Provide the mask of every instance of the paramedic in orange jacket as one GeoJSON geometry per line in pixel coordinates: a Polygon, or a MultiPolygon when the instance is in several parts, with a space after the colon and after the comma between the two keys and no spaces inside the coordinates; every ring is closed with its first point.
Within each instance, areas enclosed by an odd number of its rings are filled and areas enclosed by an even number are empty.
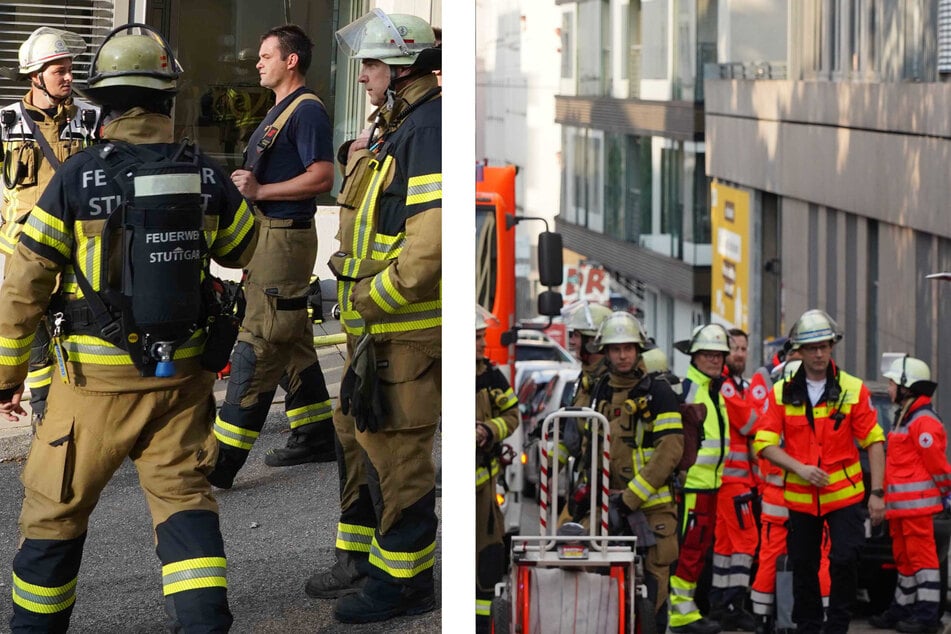
{"type": "MultiPolygon", "coordinates": [[[[758,461],[757,484],[761,501],[760,520],[760,539],[756,574],[751,587],[752,608],[756,623],[755,630],[756,634],[771,634],[778,631],[777,627],[776,588],[777,561],[781,555],[786,555],[787,531],[786,525],[789,515],[784,499],[784,470],[761,457],[758,461]]],[[[801,365],[798,351],[789,350],[783,363],[769,372],[763,367],[752,376],[750,383],[749,394],[757,411],[762,411],[766,404],[773,382],[783,382],[795,375],[801,365]]],[[[823,533],[819,575],[820,590],[824,607],[828,605],[830,588],[829,559],[830,543],[827,529],[823,533]]]]}
{"type": "Polygon", "coordinates": [[[747,382],[742,376],[746,368],[748,336],[743,330],[731,328],[728,332],[730,350],[725,359],[723,384],[721,390],[727,409],[730,436],[729,451],[724,461],[722,483],[717,493],[717,518],[714,528],[713,571],[710,598],[711,609],[710,616],[726,630],[754,631],[754,617],[745,607],[759,535],[753,509],[755,482],[750,448],[757,411],[752,405],[747,382]]]}
{"type": "Polygon", "coordinates": [[[934,534],[933,516],[942,510],[942,498],[951,493],[951,467],[946,456],[946,435],[944,425],[933,409],[931,399],[936,387],[927,364],[918,358],[903,356],[894,360],[883,375],[889,380],[888,389],[890,397],[899,405],[894,425],[888,435],[888,451],[886,457],[884,501],[898,577],[893,601],[885,612],[870,619],[872,626],[909,633],[937,631],[940,624],[940,574],[934,534]]]}
{"type": "Polygon", "coordinates": [[[793,569],[795,602],[792,615],[799,634],[846,634],[856,594],[859,550],[864,540],[862,504],[865,490],[856,442],[868,451],[872,494],[867,505],[873,524],[878,525],[884,517],[884,501],[881,496],[884,466],[884,436],[877,424],[877,416],[870,404],[870,395],[862,381],[837,368],[831,357],[833,347],[842,337],[832,317],[820,310],[808,310],[800,317],[793,329],[792,345],[802,353],[802,366],[788,382],[777,383],[769,397],[769,404],[754,440],[754,451],[786,470],[784,500],[789,510],[787,549],[793,569]],[[831,539],[830,572],[832,582],[829,605],[824,626],[819,584],[820,547],[824,525],[828,525],[831,539]]]}

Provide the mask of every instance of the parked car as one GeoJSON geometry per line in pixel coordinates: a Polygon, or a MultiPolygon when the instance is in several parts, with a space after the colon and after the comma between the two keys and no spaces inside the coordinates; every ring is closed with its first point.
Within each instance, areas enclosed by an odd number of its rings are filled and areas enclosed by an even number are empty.
{"type": "MultiPolygon", "coordinates": [[[[541,438],[541,424],[547,415],[560,408],[564,394],[570,391],[580,373],[581,365],[566,349],[539,330],[519,329],[516,345],[516,374],[515,383],[522,420],[521,431],[523,440],[519,458],[524,467],[522,492],[530,497],[534,497],[540,478],[540,461],[539,446],[541,438]]],[[[550,454],[555,447],[549,447],[550,454]]]]}
{"type": "MultiPolygon", "coordinates": [[[[884,611],[890,603],[894,594],[897,577],[897,572],[892,552],[892,546],[887,520],[875,528],[868,524],[867,537],[860,554],[859,571],[859,609],[867,614],[875,614],[884,611]]],[[[934,517],[935,536],[941,581],[941,600],[940,613],[944,614],[948,587],[948,557],[951,540],[951,514],[946,511],[934,517]]],[[[872,404],[878,412],[878,421],[886,436],[892,426],[896,406],[889,398],[885,384],[865,381],[872,394],[872,404]]],[[[867,455],[865,451],[860,451],[866,493],[866,502],[870,487],[867,455]]]]}

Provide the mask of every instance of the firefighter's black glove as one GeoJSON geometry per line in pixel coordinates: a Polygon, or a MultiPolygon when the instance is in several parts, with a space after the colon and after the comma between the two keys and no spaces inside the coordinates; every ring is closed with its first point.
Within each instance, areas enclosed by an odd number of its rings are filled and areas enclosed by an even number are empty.
{"type": "Polygon", "coordinates": [[[340,393],[341,409],[343,413],[353,415],[359,432],[377,432],[381,427],[387,412],[378,375],[375,351],[370,335],[365,334],[358,340],[348,369],[341,383],[340,393]]]}
{"type": "Polygon", "coordinates": [[[608,524],[609,534],[614,535],[624,535],[628,534],[626,516],[632,511],[624,504],[621,493],[613,493],[609,495],[608,518],[608,524]]]}
{"type": "Polygon", "coordinates": [[[636,548],[648,548],[656,544],[656,538],[643,512],[639,510],[633,511],[625,504],[621,493],[614,493],[609,496],[609,534],[614,535],[633,535],[637,537],[636,548]]]}

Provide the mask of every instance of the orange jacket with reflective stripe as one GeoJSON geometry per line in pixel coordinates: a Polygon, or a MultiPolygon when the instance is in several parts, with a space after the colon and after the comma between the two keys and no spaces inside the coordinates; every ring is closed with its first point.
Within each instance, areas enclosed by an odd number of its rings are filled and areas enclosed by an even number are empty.
{"type": "Polygon", "coordinates": [[[784,500],[788,509],[819,516],[864,500],[864,487],[856,440],[863,449],[876,442],[884,442],[884,435],[877,423],[877,414],[871,405],[869,392],[861,380],[838,369],[830,362],[825,391],[815,407],[810,404],[803,367],[787,382],[776,382],[769,398],[769,405],[754,439],[754,450],[758,456],[767,446],[781,446],[792,457],[806,465],[817,466],[829,474],[829,485],[816,487],[792,472],[786,472],[784,500]]]}
{"type": "Polygon", "coordinates": [[[884,482],[885,490],[886,518],[909,517],[935,514],[942,510],[942,496],[951,492],[951,468],[945,454],[946,436],[944,426],[932,408],[930,397],[921,396],[917,398],[903,414],[895,428],[889,432],[884,482]]]}
{"type": "MultiPolygon", "coordinates": [[[[753,462],[756,473],[756,480],[761,498],[761,519],[766,522],[784,524],[788,517],[788,510],[785,505],[784,496],[784,470],[765,458],[760,457],[753,462]]],[[[769,373],[765,368],[761,368],[751,378],[747,396],[756,411],[762,413],[768,405],[772,383],[769,373]]],[[[763,419],[761,415],[754,425],[754,434],[762,425],[763,419]]]]}
{"type": "Polygon", "coordinates": [[[725,379],[720,390],[724,400],[729,421],[729,431],[730,435],[729,450],[725,458],[722,479],[723,483],[740,483],[751,488],[755,486],[752,463],[753,457],[750,446],[753,438],[754,426],[758,413],[746,390],[747,386],[741,377],[738,386],[736,378],[724,372],[725,379]]]}

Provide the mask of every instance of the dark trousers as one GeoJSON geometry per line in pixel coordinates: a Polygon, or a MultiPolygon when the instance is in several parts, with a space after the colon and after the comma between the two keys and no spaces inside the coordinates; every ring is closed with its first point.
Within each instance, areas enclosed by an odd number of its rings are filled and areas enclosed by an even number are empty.
{"type": "Polygon", "coordinates": [[[854,504],[819,516],[790,510],[789,515],[787,545],[789,559],[793,568],[793,581],[795,600],[792,616],[799,634],[847,634],[857,589],[858,563],[859,551],[864,541],[864,515],[861,504],[854,504]],[[824,625],[822,601],[819,582],[819,570],[823,524],[828,524],[831,543],[830,563],[831,590],[824,625]]]}

